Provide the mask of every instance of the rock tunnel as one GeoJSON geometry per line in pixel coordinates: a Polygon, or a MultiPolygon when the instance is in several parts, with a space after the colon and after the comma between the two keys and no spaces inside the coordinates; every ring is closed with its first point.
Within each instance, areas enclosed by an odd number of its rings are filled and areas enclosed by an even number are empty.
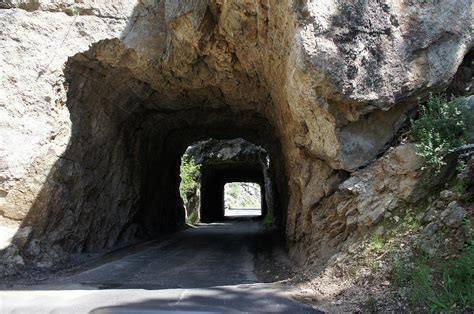
{"type": "MultiPolygon", "coordinates": [[[[275,187],[272,211],[278,216],[278,222],[284,225],[287,196],[280,141],[272,124],[258,112],[250,109],[237,111],[227,104],[216,102],[204,103],[208,98],[197,98],[184,95],[176,100],[171,100],[164,94],[154,91],[146,84],[130,78],[129,74],[89,62],[83,62],[80,55],[70,59],[66,69],[68,108],[71,120],[71,135],[67,147],[48,175],[47,182],[25,219],[25,225],[35,225],[34,233],[51,245],[56,254],[97,250],[127,241],[134,237],[149,238],[184,227],[185,213],[179,191],[179,169],[181,157],[188,146],[195,142],[212,137],[217,139],[242,138],[265,147],[272,159],[272,165],[269,169],[270,175],[275,187]]],[[[209,222],[223,220],[223,192],[224,184],[231,181],[244,181],[255,182],[265,186],[262,165],[242,162],[238,165],[214,165],[202,169],[202,221],[209,222]]]]}
{"type": "MultiPolygon", "coordinates": [[[[180,228],[185,223],[185,214],[178,188],[180,159],[188,146],[200,140],[242,138],[264,148],[270,157],[271,203],[267,206],[275,215],[280,232],[285,236],[292,258],[301,262],[325,261],[380,221],[382,216],[415,194],[416,166],[399,173],[391,167],[378,171],[385,161],[377,159],[385,154],[420,97],[446,88],[471,46],[469,4],[446,5],[450,10],[433,10],[431,5],[401,6],[390,1],[383,5],[371,1],[354,3],[306,1],[219,1],[191,1],[125,2],[123,7],[100,7],[107,15],[74,4],[82,15],[68,17],[63,13],[35,17],[56,29],[68,29],[63,39],[49,36],[54,30],[37,33],[27,26],[32,13],[15,10],[5,15],[5,29],[14,23],[26,38],[36,35],[55,44],[32,43],[34,55],[8,61],[10,91],[18,90],[17,81],[27,87],[21,97],[13,95],[7,107],[19,107],[7,113],[13,117],[23,110],[30,115],[29,121],[11,119],[4,129],[12,138],[28,140],[28,149],[19,150],[15,141],[6,141],[5,150],[12,153],[0,160],[3,167],[0,216],[18,229],[8,254],[42,267],[48,267],[74,253],[109,247],[135,237],[148,238],[180,228]],[[40,57],[46,68],[21,74],[22,63],[40,57]],[[382,172],[400,184],[389,186],[376,174],[382,172]],[[52,48],[58,46],[57,52],[53,63],[48,59],[52,48]],[[446,15],[459,17],[446,24],[446,15]],[[385,206],[387,195],[396,201],[385,206]]],[[[215,169],[205,174],[204,190],[218,191],[214,194],[205,193],[203,205],[214,208],[205,214],[204,220],[220,219],[221,184],[228,180],[249,180],[262,183],[261,171],[251,167],[247,169],[215,169]]],[[[413,154],[413,149],[403,147],[386,158],[396,157],[395,165],[413,154]]],[[[12,48],[20,43],[12,37],[12,48]]]]}

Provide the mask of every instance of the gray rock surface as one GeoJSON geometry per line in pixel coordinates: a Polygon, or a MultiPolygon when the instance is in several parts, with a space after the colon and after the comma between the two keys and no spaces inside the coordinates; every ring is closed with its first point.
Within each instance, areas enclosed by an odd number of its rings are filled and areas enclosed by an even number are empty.
{"type": "Polygon", "coordinates": [[[447,208],[440,213],[440,219],[442,223],[449,227],[457,227],[461,225],[467,213],[466,210],[455,201],[453,201],[448,204],[447,208]]]}

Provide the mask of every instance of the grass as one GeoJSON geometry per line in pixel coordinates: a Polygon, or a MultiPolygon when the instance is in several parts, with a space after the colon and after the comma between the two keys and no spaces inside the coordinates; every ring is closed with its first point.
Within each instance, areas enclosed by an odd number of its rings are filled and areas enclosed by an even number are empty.
{"type": "Polygon", "coordinates": [[[392,268],[392,276],[396,284],[401,287],[405,285],[408,282],[409,278],[409,273],[408,268],[406,264],[401,258],[399,254],[395,254],[394,256],[392,268]]]}
{"type": "Polygon", "coordinates": [[[190,215],[188,216],[187,223],[191,225],[197,224],[196,223],[198,219],[198,216],[196,211],[194,211],[196,210],[192,211],[190,215]]]}
{"type": "Polygon", "coordinates": [[[377,309],[378,306],[377,301],[373,296],[370,296],[368,300],[366,301],[365,305],[365,309],[370,313],[376,313],[378,312],[377,309]]]}
{"type": "MultiPolygon", "coordinates": [[[[428,256],[421,252],[417,252],[414,257],[410,255],[403,257],[399,247],[390,252],[390,241],[383,242],[382,238],[374,236],[371,240],[369,246],[372,250],[389,250],[391,258],[392,269],[391,274],[392,281],[396,286],[405,290],[412,304],[416,308],[422,307],[431,312],[447,312],[474,311],[474,232],[470,220],[465,220],[464,226],[468,232],[468,242],[462,241],[457,256],[453,258],[450,253],[451,259],[443,258],[445,251],[448,247],[439,249],[434,256],[428,256]]],[[[390,235],[395,238],[401,233],[408,230],[419,230],[421,226],[420,220],[416,218],[416,211],[409,210],[390,235]]],[[[448,237],[440,234],[441,239],[448,237]]],[[[374,271],[374,265],[369,264],[374,271]]]]}
{"type": "Polygon", "coordinates": [[[375,273],[379,271],[380,267],[380,263],[376,260],[372,260],[369,265],[372,272],[373,273],[375,273]]]}
{"type": "Polygon", "coordinates": [[[414,306],[426,306],[431,312],[443,312],[450,311],[458,307],[465,309],[474,309],[474,241],[471,239],[461,252],[460,255],[455,258],[447,260],[440,257],[429,257],[421,253],[415,258],[413,266],[410,266],[397,255],[394,256],[392,267],[392,280],[400,287],[408,287],[410,298],[414,306]]]}
{"type": "Polygon", "coordinates": [[[371,238],[370,242],[369,243],[369,248],[373,251],[377,252],[384,248],[385,242],[385,240],[380,235],[374,234],[371,238]]]}
{"type": "Polygon", "coordinates": [[[446,261],[442,266],[441,286],[440,289],[436,304],[438,309],[442,309],[443,310],[451,308],[454,304],[471,307],[469,308],[474,309],[474,243],[470,243],[461,254],[461,255],[454,259],[446,261]]]}
{"type": "Polygon", "coordinates": [[[412,272],[411,278],[412,284],[411,298],[413,303],[417,304],[421,304],[426,303],[426,300],[433,299],[433,295],[432,286],[433,286],[432,279],[432,270],[426,263],[425,259],[418,259],[416,264],[412,272]]]}
{"type": "Polygon", "coordinates": [[[270,227],[275,225],[276,220],[272,213],[270,212],[268,212],[264,218],[263,221],[263,225],[267,227],[270,227]]]}

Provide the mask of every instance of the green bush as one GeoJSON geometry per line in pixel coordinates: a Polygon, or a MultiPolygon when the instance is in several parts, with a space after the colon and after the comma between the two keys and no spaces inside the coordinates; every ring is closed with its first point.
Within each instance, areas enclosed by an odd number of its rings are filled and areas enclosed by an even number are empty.
{"type": "Polygon", "coordinates": [[[200,165],[195,163],[188,155],[184,154],[181,159],[180,174],[181,179],[180,188],[180,194],[182,199],[186,201],[188,199],[188,195],[194,193],[199,186],[200,170],[200,165]]]}
{"type": "Polygon", "coordinates": [[[448,102],[445,96],[437,96],[430,94],[427,102],[419,105],[419,118],[411,121],[412,133],[412,138],[417,144],[418,154],[424,158],[427,166],[428,167],[438,172],[445,163],[443,160],[444,156],[452,151],[456,148],[466,144],[468,139],[467,128],[474,120],[472,110],[469,109],[465,98],[458,98],[448,102]]]}

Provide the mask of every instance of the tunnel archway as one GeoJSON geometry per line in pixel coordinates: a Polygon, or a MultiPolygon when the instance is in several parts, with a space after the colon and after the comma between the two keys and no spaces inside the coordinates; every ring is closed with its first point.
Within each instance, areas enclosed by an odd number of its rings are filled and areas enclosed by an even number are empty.
{"type": "MultiPolygon", "coordinates": [[[[238,109],[219,97],[215,98],[215,90],[192,90],[171,99],[167,93],[154,90],[146,83],[135,80],[128,72],[115,67],[109,67],[79,55],[69,60],[65,72],[68,84],[68,106],[72,124],[72,131],[68,146],[48,176],[48,183],[39,194],[24,223],[34,226],[34,238],[45,253],[36,256],[48,255],[60,259],[70,253],[97,250],[128,241],[134,238],[149,238],[181,228],[185,223],[185,211],[179,193],[179,170],[181,157],[191,143],[210,138],[222,139],[241,138],[264,147],[273,160],[269,172],[275,180],[272,184],[273,194],[277,196],[273,201],[272,209],[281,227],[285,226],[287,197],[286,193],[287,183],[279,136],[270,119],[261,111],[259,103],[253,103],[238,109]],[[192,93],[206,94],[197,99],[192,93]]],[[[240,167],[203,169],[203,201],[202,220],[208,222],[223,218],[223,185],[229,181],[253,181],[265,186],[262,169],[253,165],[241,165],[240,167]],[[219,197],[210,196],[209,189],[213,190],[219,197]]]]}

